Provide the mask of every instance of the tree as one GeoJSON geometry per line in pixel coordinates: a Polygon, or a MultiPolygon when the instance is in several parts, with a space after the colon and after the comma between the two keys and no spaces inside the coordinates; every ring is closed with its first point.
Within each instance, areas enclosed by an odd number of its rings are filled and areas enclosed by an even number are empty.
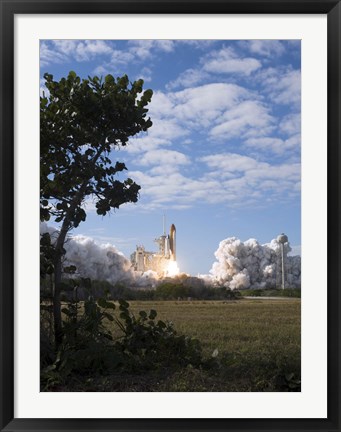
{"type": "Polygon", "coordinates": [[[152,90],[142,91],[143,79],[130,83],[126,75],[116,79],[111,75],[107,75],[104,80],[96,77],[81,80],[72,70],[67,77],[55,82],[51,74],[44,74],[48,96],[44,94],[40,99],[40,213],[41,221],[48,221],[52,216],[56,222],[61,223],[61,227],[55,242],[53,263],[54,277],[53,310],[56,346],[62,341],[62,328],[60,294],[61,289],[62,259],[65,252],[64,246],[68,232],[86,219],[84,204],[85,200],[91,197],[95,200],[97,214],[104,216],[113,209],[117,209],[124,203],[137,201],[140,188],[132,179],[118,180],[116,174],[127,169],[124,163],[118,161],[112,164],[111,151],[114,147],[126,145],[130,137],[147,130],[152,124],[151,119],[146,117],[148,111],[147,106],[152,96],[152,90]]]}

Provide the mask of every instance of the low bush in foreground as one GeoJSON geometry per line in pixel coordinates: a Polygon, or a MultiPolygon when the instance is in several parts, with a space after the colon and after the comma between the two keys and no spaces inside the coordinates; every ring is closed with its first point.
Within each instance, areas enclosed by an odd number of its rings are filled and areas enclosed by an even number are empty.
{"type": "Polygon", "coordinates": [[[78,313],[80,307],[77,302],[70,302],[62,311],[66,316],[63,329],[64,336],[62,344],[58,347],[58,351],[54,353],[52,343],[48,339],[46,332],[42,331],[41,344],[41,378],[42,390],[50,390],[60,385],[65,386],[70,376],[85,377],[90,377],[95,374],[106,375],[118,373],[132,373],[169,368],[175,369],[189,365],[197,367],[203,364],[200,342],[187,336],[177,334],[172,323],[159,320],[156,321],[157,313],[153,308],[148,313],[140,310],[137,317],[129,310],[129,304],[124,300],[119,300],[119,317],[115,314],[116,304],[101,298],[96,301],[90,297],[84,304],[83,314],[78,313]],[[115,340],[105,321],[115,323],[122,335],[115,340]]]}

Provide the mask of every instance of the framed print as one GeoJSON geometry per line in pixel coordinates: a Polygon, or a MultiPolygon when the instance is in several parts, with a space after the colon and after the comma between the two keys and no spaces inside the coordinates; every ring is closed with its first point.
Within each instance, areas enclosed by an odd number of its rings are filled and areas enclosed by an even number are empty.
{"type": "Polygon", "coordinates": [[[0,1],[1,9],[1,332],[1,431],[39,430],[113,430],[340,430],[339,164],[340,126],[340,1],[269,1],[176,2],[0,1]]]}

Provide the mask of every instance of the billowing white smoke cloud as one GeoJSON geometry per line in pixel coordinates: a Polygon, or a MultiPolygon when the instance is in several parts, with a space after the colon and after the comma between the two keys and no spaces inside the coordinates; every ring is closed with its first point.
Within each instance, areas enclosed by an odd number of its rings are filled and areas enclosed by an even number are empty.
{"type": "MultiPolygon", "coordinates": [[[[200,279],[207,283],[232,289],[255,288],[273,288],[280,285],[281,279],[281,262],[280,245],[277,240],[272,240],[269,244],[261,245],[254,238],[243,242],[237,238],[233,237],[221,241],[215,255],[217,260],[213,265],[209,275],[201,275],[200,279]]],[[[95,280],[106,280],[113,284],[121,282],[131,287],[152,287],[161,282],[156,273],[149,271],[143,273],[134,271],[129,260],[114,246],[110,244],[100,244],[88,237],[78,235],[69,238],[65,245],[66,253],[66,265],[74,264],[77,268],[77,274],[83,277],[88,277],[95,280]]],[[[286,256],[285,264],[286,268],[286,287],[300,287],[301,281],[301,256],[286,256]]],[[[40,233],[49,232],[52,238],[57,235],[57,231],[45,223],[41,223],[40,233]]],[[[289,244],[285,244],[285,255],[291,251],[289,244]]]]}
{"type": "Polygon", "coordinates": [[[88,277],[97,280],[106,280],[113,283],[118,282],[131,282],[134,278],[130,261],[125,258],[113,245],[107,244],[99,244],[89,237],[79,235],[71,237],[65,244],[66,253],[66,261],[70,264],[77,266],[77,272],[84,277],[88,277]]]}
{"type": "MultiPolygon", "coordinates": [[[[250,239],[244,242],[234,237],[230,237],[220,242],[219,247],[215,254],[217,261],[213,265],[210,271],[210,275],[203,275],[202,277],[208,283],[212,283],[232,289],[261,288],[273,288],[278,287],[281,282],[281,244],[275,239],[268,244],[260,245],[256,239],[250,239]]],[[[301,286],[301,256],[286,256],[292,250],[287,242],[284,246],[286,276],[286,286],[291,288],[301,286]]]]}
{"type": "MultiPolygon", "coordinates": [[[[94,280],[105,280],[113,284],[119,282],[140,287],[153,285],[158,276],[152,271],[143,273],[134,271],[131,267],[131,262],[114,246],[110,244],[100,244],[91,238],[80,235],[69,237],[64,246],[66,252],[64,265],[75,265],[77,269],[77,274],[84,278],[88,277],[94,280]]],[[[57,231],[45,223],[41,223],[40,228],[40,233],[49,232],[52,239],[57,235],[57,231]]]]}

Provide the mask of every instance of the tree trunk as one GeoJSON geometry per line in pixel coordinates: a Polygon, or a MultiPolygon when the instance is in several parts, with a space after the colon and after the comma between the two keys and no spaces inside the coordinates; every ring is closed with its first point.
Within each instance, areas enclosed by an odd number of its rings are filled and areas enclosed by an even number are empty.
{"type": "Polygon", "coordinates": [[[56,257],[54,267],[55,268],[54,279],[53,305],[54,328],[55,342],[55,346],[57,350],[62,343],[63,335],[62,325],[61,310],[60,290],[61,276],[61,257],[60,254],[58,259],[56,257]]]}
{"type": "MultiPolygon", "coordinates": [[[[62,258],[64,254],[64,245],[68,231],[72,228],[72,222],[74,213],[76,209],[81,203],[84,197],[85,191],[90,179],[91,178],[84,180],[66,213],[55,247],[54,272],[54,281],[53,304],[54,325],[55,339],[55,345],[57,350],[62,342],[63,336],[62,320],[60,295],[61,293],[62,265],[62,258]]],[[[92,160],[90,165],[94,166],[103,151],[105,147],[105,143],[103,143],[92,160]]]]}
{"type": "Polygon", "coordinates": [[[53,304],[54,328],[55,338],[55,342],[56,350],[61,345],[63,337],[62,321],[61,312],[61,302],[60,298],[61,288],[62,268],[62,264],[63,248],[68,230],[70,229],[70,220],[66,217],[64,220],[60,233],[56,242],[55,254],[54,265],[54,281],[53,304]]]}

